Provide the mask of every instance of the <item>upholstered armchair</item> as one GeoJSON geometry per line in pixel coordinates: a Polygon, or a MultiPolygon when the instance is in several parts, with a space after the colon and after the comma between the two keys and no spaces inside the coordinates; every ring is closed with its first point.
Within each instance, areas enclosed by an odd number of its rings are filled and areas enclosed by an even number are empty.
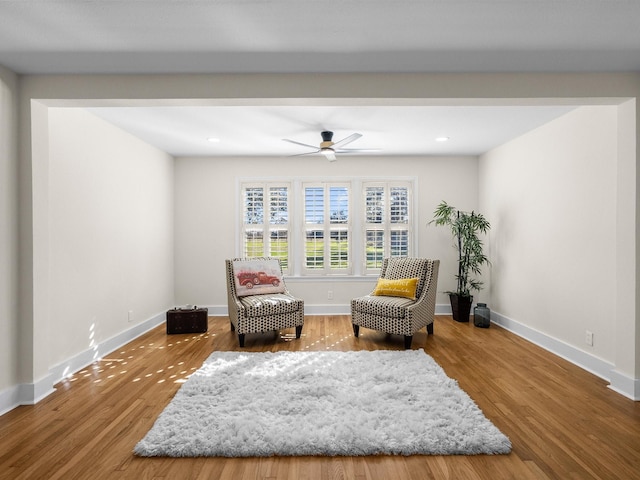
{"type": "Polygon", "coordinates": [[[439,261],[423,258],[393,257],[384,259],[376,288],[368,295],[351,300],[351,311],[354,334],[358,338],[360,326],[392,334],[404,336],[404,347],[410,349],[413,335],[425,326],[428,334],[433,334],[433,329],[439,261]]]}
{"type": "Polygon", "coordinates": [[[228,312],[232,331],[237,332],[240,347],[244,347],[246,333],[260,333],[295,327],[296,338],[300,338],[304,321],[304,303],[302,299],[296,298],[289,293],[283,279],[281,262],[276,258],[264,257],[242,259],[238,258],[225,261],[226,267],[228,302],[228,312]]]}

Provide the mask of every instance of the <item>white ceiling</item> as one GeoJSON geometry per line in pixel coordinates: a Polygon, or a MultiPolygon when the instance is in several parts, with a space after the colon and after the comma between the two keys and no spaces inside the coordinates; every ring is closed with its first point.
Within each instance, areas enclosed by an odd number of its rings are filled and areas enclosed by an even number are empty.
{"type": "Polygon", "coordinates": [[[202,106],[198,107],[114,107],[92,108],[92,112],[153,145],[175,156],[286,156],[306,153],[313,150],[281,140],[285,138],[316,146],[322,141],[320,131],[327,129],[335,133],[332,141],[336,142],[354,133],[361,133],[363,137],[349,144],[346,148],[361,149],[380,149],[375,155],[395,156],[402,155],[479,155],[561,115],[576,107],[562,106],[362,106],[355,107],[317,106],[202,106]],[[449,137],[448,141],[440,142],[435,139],[444,136],[449,137]],[[215,144],[207,140],[211,137],[219,139],[215,144]]]}
{"type": "MultiPolygon", "coordinates": [[[[132,73],[383,72],[544,72],[640,71],[640,0],[168,0],[47,0],[4,0],[0,2],[0,64],[20,74],[132,73]]],[[[380,148],[383,155],[479,154],[568,111],[568,107],[500,105],[442,107],[302,105],[282,107],[249,106],[192,108],[164,107],[102,108],[94,112],[174,155],[286,155],[303,153],[300,148],[282,141],[282,137],[317,145],[323,128],[335,131],[334,141],[358,131],[364,136],[349,146],[355,148],[380,148]],[[434,143],[434,136],[451,136],[448,143],[434,143]],[[220,137],[218,145],[205,142],[208,136],[220,137]]]]}

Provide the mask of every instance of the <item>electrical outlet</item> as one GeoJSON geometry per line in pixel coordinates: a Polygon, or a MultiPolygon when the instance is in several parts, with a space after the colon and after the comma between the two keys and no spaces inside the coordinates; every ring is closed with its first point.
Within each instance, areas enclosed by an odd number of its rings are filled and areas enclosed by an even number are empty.
{"type": "Polygon", "coordinates": [[[587,330],[585,340],[587,345],[592,346],[593,346],[593,332],[587,330]]]}
{"type": "Polygon", "coordinates": [[[327,299],[331,300],[332,298],[333,300],[333,292],[332,290],[328,290],[327,295],[327,299]]]}
{"type": "Polygon", "coordinates": [[[129,310],[128,313],[128,322],[133,322],[134,316],[134,312],[131,310],[129,310]]]}

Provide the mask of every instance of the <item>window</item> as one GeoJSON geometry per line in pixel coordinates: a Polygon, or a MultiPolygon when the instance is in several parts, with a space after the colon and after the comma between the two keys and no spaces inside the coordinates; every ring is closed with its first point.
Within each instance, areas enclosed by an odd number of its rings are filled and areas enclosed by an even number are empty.
{"type": "Polygon", "coordinates": [[[363,185],[364,203],[364,249],[365,253],[364,264],[364,272],[373,272],[380,268],[385,257],[394,256],[408,256],[411,251],[410,238],[411,238],[409,209],[410,201],[410,189],[408,184],[381,183],[365,182],[363,185]]]}
{"type": "Polygon", "coordinates": [[[242,253],[244,257],[270,256],[280,258],[283,270],[287,272],[290,255],[289,226],[289,185],[277,185],[253,184],[243,186],[242,190],[243,204],[242,253]]]}
{"type": "Polygon", "coordinates": [[[351,265],[349,252],[350,248],[349,232],[350,228],[349,217],[349,198],[350,189],[348,184],[305,184],[303,188],[304,196],[304,241],[305,257],[303,267],[304,273],[320,273],[324,274],[341,273],[349,273],[351,265]]]}
{"type": "Polygon", "coordinates": [[[412,201],[413,181],[365,181],[358,179],[335,182],[306,182],[297,178],[289,181],[242,183],[242,230],[240,236],[241,254],[246,257],[269,256],[280,258],[286,275],[353,275],[378,274],[384,258],[391,256],[411,256],[414,252],[412,201]]]}

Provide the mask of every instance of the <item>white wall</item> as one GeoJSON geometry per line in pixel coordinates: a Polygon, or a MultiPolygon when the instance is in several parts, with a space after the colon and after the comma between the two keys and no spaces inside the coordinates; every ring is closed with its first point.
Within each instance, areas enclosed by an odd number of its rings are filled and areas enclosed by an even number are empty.
{"type": "MultiPolygon", "coordinates": [[[[137,324],[162,312],[173,303],[173,158],[83,110],[75,109],[51,108],[49,112],[49,214],[50,310],[48,324],[39,324],[35,348],[49,352],[46,359],[49,367],[90,350],[137,324]],[[134,313],[129,322],[129,311],[134,313]]],[[[95,351],[95,357],[106,352],[95,351]]]]}
{"type": "Polygon", "coordinates": [[[18,334],[18,227],[18,193],[16,181],[18,174],[17,135],[18,79],[16,75],[0,66],[0,333],[0,392],[18,382],[19,341],[18,334]]]}
{"type": "MultiPolygon", "coordinates": [[[[455,254],[448,230],[427,225],[437,204],[443,199],[464,209],[478,208],[477,157],[423,157],[387,158],[341,157],[335,162],[328,162],[322,157],[265,158],[181,158],[176,160],[175,177],[176,208],[175,212],[176,300],[178,304],[194,304],[226,308],[226,288],[224,270],[224,259],[236,256],[236,229],[239,224],[237,179],[258,177],[279,178],[285,176],[310,178],[335,179],[371,177],[388,178],[396,176],[411,176],[417,178],[416,205],[418,240],[417,255],[442,260],[438,291],[454,288],[455,254]]],[[[289,278],[286,282],[290,290],[305,299],[305,307],[310,312],[349,311],[350,299],[369,292],[376,278],[355,281],[351,279],[315,280],[289,278]],[[332,290],[335,296],[332,300],[327,299],[327,290],[332,290]]],[[[437,303],[447,305],[448,298],[440,294],[437,303]]]]}
{"type": "Polygon", "coordinates": [[[481,208],[492,222],[490,241],[492,310],[507,318],[608,362],[615,363],[616,253],[617,106],[584,106],[571,112],[482,156],[480,162],[481,208]],[[595,334],[593,347],[586,344],[585,336],[587,329],[595,334]]]}

